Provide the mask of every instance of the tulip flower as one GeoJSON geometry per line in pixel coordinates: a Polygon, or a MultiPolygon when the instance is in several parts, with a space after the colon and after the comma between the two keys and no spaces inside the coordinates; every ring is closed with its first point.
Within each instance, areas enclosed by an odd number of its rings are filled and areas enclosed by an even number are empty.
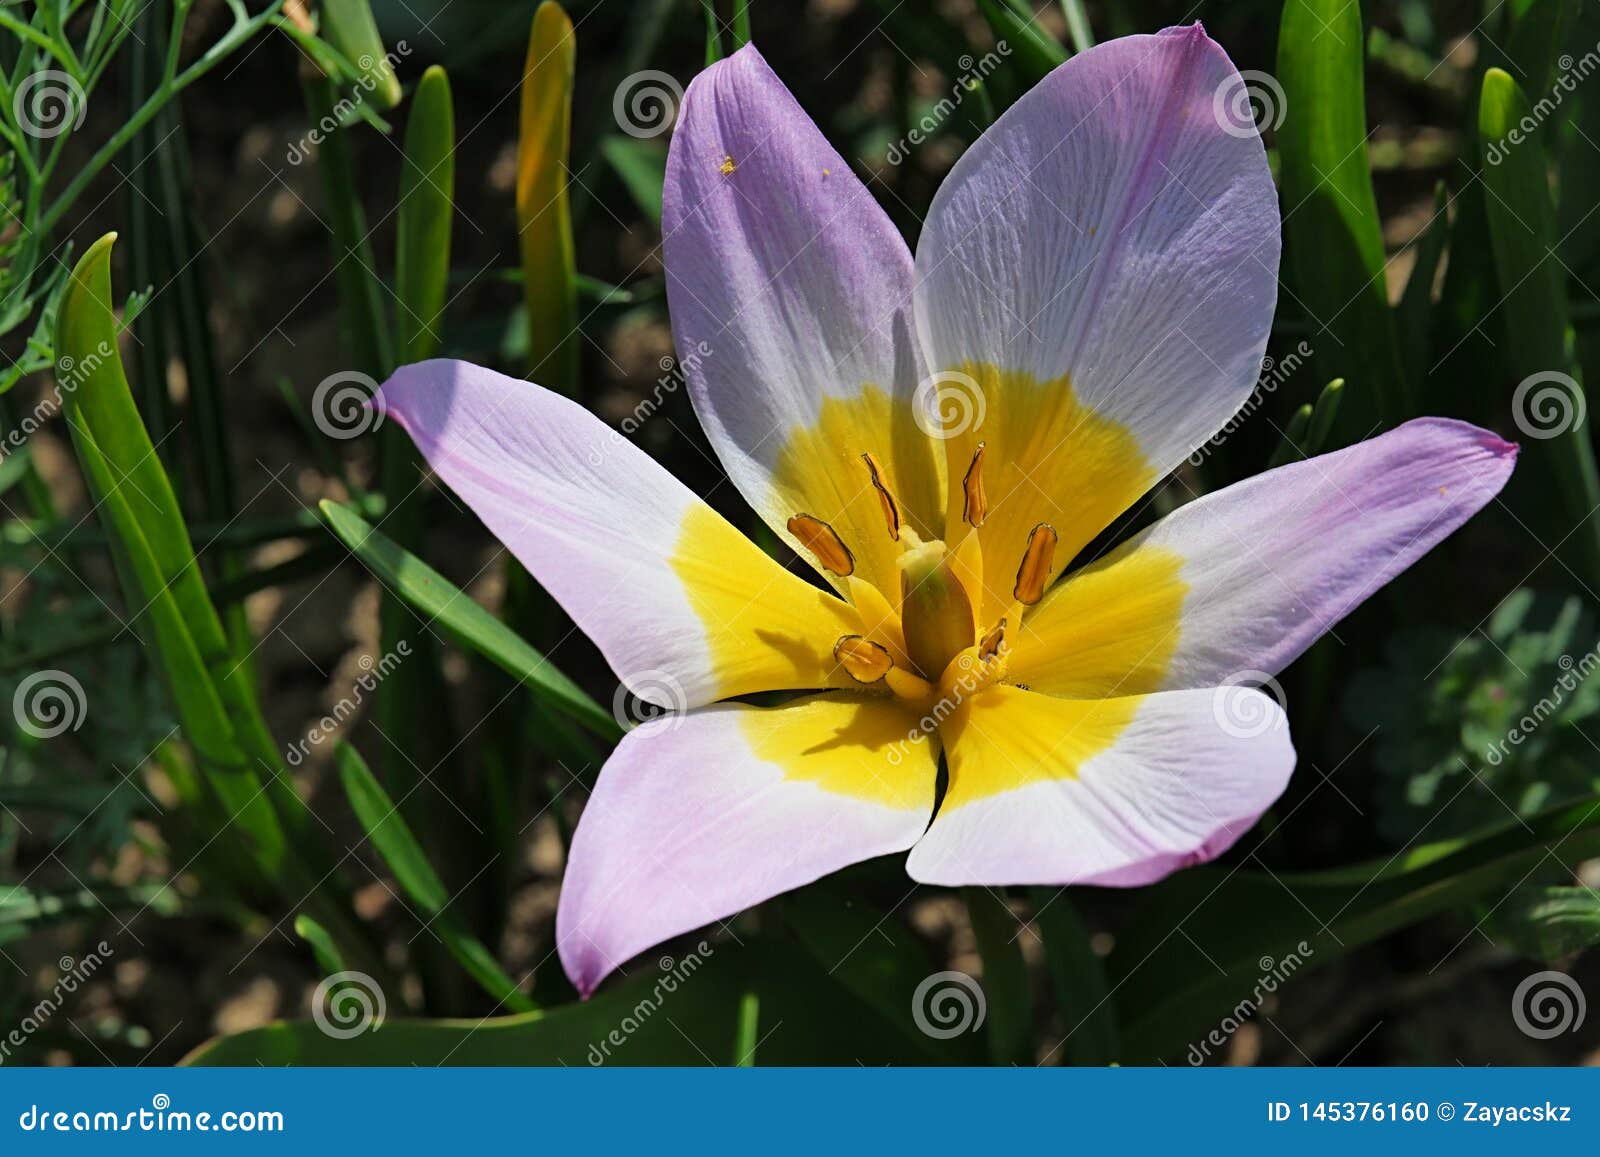
{"type": "Polygon", "coordinates": [[[1225,97],[1241,78],[1199,25],[1107,42],[1068,60],[1019,100],[964,153],[935,196],[913,255],[869,192],[751,46],[706,69],[688,89],[671,145],[662,218],[670,311],[695,411],[734,486],[817,577],[811,582],[773,560],[669,473],[571,399],[463,362],[430,361],[399,370],[381,400],[446,482],[568,611],[634,693],[670,711],[626,735],[601,771],[571,846],[556,926],[561,961],[583,994],[644,948],[865,859],[906,851],[909,876],[932,884],[1142,885],[1226,851],[1283,791],[1296,761],[1282,705],[1258,686],[1487,503],[1508,479],[1517,448],[1461,421],[1422,418],[1340,451],[1284,466],[1190,502],[1110,553],[1073,567],[1080,552],[1240,410],[1257,384],[1277,296],[1281,216],[1261,139],[1228,120],[1225,97]],[[778,690],[796,694],[773,707],[738,700],[778,690]]]}

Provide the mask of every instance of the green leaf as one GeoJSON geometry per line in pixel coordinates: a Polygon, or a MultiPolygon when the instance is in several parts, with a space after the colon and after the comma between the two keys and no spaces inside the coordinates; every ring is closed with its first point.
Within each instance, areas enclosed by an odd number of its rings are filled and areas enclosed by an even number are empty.
{"type": "Polygon", "coordinates": [[[479,985],[503,1006],[516,1012],[531,1011],[537,1007],[502,970],[489,950],[467,930],[451,909],[452,898],[394,803],[377,782],[357,752],[347,744],[340,744],[335,755],[341,783],[363,829],[409,897],[420,907],[424,926],[433,931],[479,985]]]}
{"type": "Polygon", "coordinates": [[[1592,889],[1580,886],[1525,885],[1516,889],[1511,896],[1485,916],[1485,929],[1492,938],[1527,956],[1554,963],[1600,943],[1600,900],[1592,889]]]}
{"type": "Polygon", "coordinates": [[[1531,424],[1542,433],[1525,451],[1510,496],[1533,525],[1538,525],[1579,574],[1600,582],[1600,525],[1593,513],[1600,504],[1600,480],[1587,428],[1581,419],[1585,406],[1583,386],[1577,381],[1568,342],[1568,308],[1562,263],[1551,258],[1555,235],[1546,156],[1539,139],[1526,137],[1522,125],[1531,117],[1527,99],[1509,73],[1494,68],[1485,73],[1479,111],[1479,132],[1485,159],[1483,182],[1491,246],[1503,298],[1507,364],[1518,383],[1511,404],[1518,424],[1531,424]],[[1547,421],[1544,406],[1553,400],[1556,422],[1547,421]]]}
{"type": "Polygon", "coordinates": [[[901,922],[858,897],[856,890],[819,884],[785,895],[776,904],[777,911],[803,947],[833,980],[880,1013],[886,1022],[895,1026],[931,1060],[955,1064],[981,1063],[981,1037],[975,1033],[962,1033],[944,1040],[929,1036],[918,1027],[912,1012],[918,1005],[918,988],[935,970],[924,948],[901,922]]]}
{"type": "MultiPolygon", "coordinates": [[[[346,346],[360,372],[383,377],[393,368],[394,356],[387,315],[388,291],[376,272],[377,265],[356,176],[356,165],[351,152],[348,128],[340,127],[324,134],[317,151],[316,162],[324,193],[330,236],[330,254],[338,284],[341,320],[346,346]]],[[[331,81],[311,77],[303,85],[307,106],[315,124],[336,123],[336,89],[331,81]]]]}
{"type": "Polygon", "coordinates": [[[982,989],[986,1005],[986,1026],[992,1064],[1033,1064],[1031,1041],[1032,1021],[1031,981],[1018,938],[1021,924],[1001,895],[985,887],[966,887],[962,891],[983,963],[982,989]]]}
{"type": "Polygon", "coordinates": [[[1311,403],[1303,403],[1292,415],[1277,446],[1267,464],[1269,470],[1299,460],[1307,456],[1303,446],[1315,410],[1311,403]]]}
{"type": "Polygon", "coordinates": [[[611,134],[602,140],[599,147],[601,153],[617,174],[640,210],[658,227],[661,221],[667,150],[660,142],[611,134]]]}
{"type": "Polygon", "coordinates": [[[397,106],[402,98],[402,89],[383,43],[367,0],[321,0],[321,35],[356,68],[359,88],[370,94],[380,110],[397,106]]]}
{"type": "Polygon", "coordinates": [[[1317,398],[1305,436],[1305,451],[1308,457],[1323,453],[1329,447],[1329,440],[1341,405],[1345,384],[1344,379],[1336,378],[1327,384],[1317,398]]]}
{"type": "Polygon", "coordinates": [[[1096,45],[1088,16],[1082,0],[1062,0],[1062,6],[1068,25],[1069,33],[1075,51],[1079,53],[1085,52],[1096,45]]]}
{"type": "Polygon", "coordinates": [[[737,1041],[748,997],[755,997],[760,1063],[767,1065],[828,1064],[845,1055],[864,1065],[926,1063],[926,1058],[874,1013],[793,947],[747,938],[745,945],[700,943],[656,965],[650,957],[630,978],[587,1001],[512,1017],[441,1020],[389,1019],[373,1031],[336,1041],[310,1022],[278,1023],[209,1042],[184,1061],[193,1065],[688,1065],[727,1064],[737,1041]]]}
{"type": "Polygon", "coordinates": [[[1346,0],[1286,0],[1279,36],[1278,78],[1283,90],[1277,142],[1281,160],[1280,186],[1285,212],[1285,245],[1295,297],[1304,304],[1313,328],[1310,342],[1323,369],[1356,381],[1360,392],[1345,401],[1340,444],[1365,436],[1378,420],[1390,426],[1415,412],[1386,292],[1384,243],[1368,165],[1361,7],[1346,0]]]}
{"type": "Polygon", "coordinates": [[[1148,890],[1107,962],[1123,1029],[1123,1061],[1144,1064],[1179,1055],[1270,977],[1275,986],[1383,936],[1479,898],[1504,896],[1553,855],[1569,864],[1600,854],[1600,800],[1600,796],[1488,833],[1416,846],[1391,858],[1320,873],[1258,873],[1220,867],[1187,870],[1148,890]]]}
{"type": "Polygon", "coordinates": [[[606,739],[619,739],[624,731],[615,718],[526,642],[431,567],[397,545],[346,506],[324,500],[319,507],[336,535],[393,591],[471,650],[478,652],[527,685],[534,694],[606,739]]]}
{"type": "Polygon", "coordinates": [[[126,605],[134,612],[134,625],[155,654],[183,730],[222,809],[216,831],[231,823],[229,857],[237,841],[258,866],[260,886],[275,888],[297,904],[307,897],[356,955],[364,948],[344,909],[341,886],[312,827],[310,813],[286,773],[281,752],[266,725],[246,668],[232,652],[216,608],[206,590],[173,489],[133,402],[116,345],[117,331],[111,308],[110,251],[116,235],[108,234],[87,250],[74,269],[57,318],[58,384],[72,441],[102,524],[106,527],[126,605]]]}
{"type": "Polygon", "coordinates": [[[436,65],[425,71],[413,97],[404,143],[404,157],[396,216],[396,329],[401,359],[407,363],[434,357],[440,343],[450,259],[453,209],[455,132],[450,85],[444,69],[436,65]]]}
{"type": "Polygon", "coordinates": [[[98,887],[59,892],[36,891],[18,884],[9,886],[0,899],[0,944],[11,943],[63,922],[84,917],[98,917],[119,911],[152,912],[160,916],[174,916],[185,906],[181,895],[168,884],[143,884],[126,887],[98,887]]]}
{"type": "Polygon", "coordinates": [[[347,971],[347,965],[328,931],[308,915],[301,913],[295,917],[294,932],[311,947],[319,969],[326,975],[332,975],[347,971]]]}
{"type": "Polygon", "coordinates": [[[1414,244],[1416,259],[1396,311],[1396,323],[1402,342],[1409,380],[1419,384],[1427,381],[1431,353],[1433,290],[1447,242],[1451,233],[1448,215],[1449,196],[1445,184],[1441,181],[1436,184],[1433,216],[1420,238],[1414,244]]]}
{"type": "MultiPolygon", "coordinates": [[[[240,724],[255,730],[257,743],[266,735],[248,688],[242,686],[218,617],[201,579],[173,490],[134,405],[116,347],[117,332],[112,310],[109,259],[114,233],[91,246],[78,263],[59,315],[56,342],[64,379],[58,381],[67,423],[85,477],[113,543],[126,603],[136,610],[135,625],[157,656],[186,738],[195,748],[211,784],[268,878],[275,879],[289,861],[287,840],[251,758],[240,724]]],[[[269,766],[277,764],[276,748],[267,736],[265,753],[271,752],[269,766]]]]}
{"type": "Polygon", "coordinates": [[[1034,907],[1033,923],[1043,940],[1046,960],[1066,1032],[1061,1048],[1062,1058],[1070,1065],[1101,1066],[1118,1062],[1120,1053],[1116,1008],[1111,999],[1102,960],[1091,948],[1090,934],[1064,889],[1036,888],[1031,891],[1034,907]]]}
{"type": "Polygon", "coordinates": [[[718,62],[724,56],[720,32],[720,23],[717,17],[713,0],[701,0],[706,32],[705,37],[705,62],[707,66],[718,62]]]}
{"type": "Polygon", "coordinates": [[[574,27],[563,8],[552,0],[544,0],[536,11],[531,30],[521,90],[516,206],[529,333],[529,379],[571,397],[577,394],[580,371],[575,252],[568,187],[572,101],[576,56],[574,27]]]}
{"type": "MultiPolygon", "coordinates": [[[[1506,54],[1521,84],[1527,91],[1544,94],[1554,86],[1558,72],[1558,57],[1567,40],[1568,31],[1576,19],[1580,6],[1579,0],[1536,0],[1516,16],[1511,35],[1506,45],[1506,54]]],[[[1546,140],[1553,137],[1558,126],[1561,109],[1557,109],[1555,118],[1541,126],[1539,132],[1546,140]]]]}
{"type": "Polygon", "coordinates": [[[1067,59],[1067,50],[1036,22],[1031,15],[1023,16],[1005,0],[979,0],[979,9],[992,30],[997,41],[1011,46],[1011,66],[1024,80],[1024,89],[1032,86],[1067,59]]]}

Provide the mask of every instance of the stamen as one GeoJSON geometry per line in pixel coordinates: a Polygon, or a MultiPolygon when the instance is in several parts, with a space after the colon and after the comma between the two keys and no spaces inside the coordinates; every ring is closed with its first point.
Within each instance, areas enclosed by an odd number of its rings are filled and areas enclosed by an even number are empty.
{"type": "Polygon", "coordinates": [[[1052,569],[1058,537],[1053,527],[1046,523],[1040,523],[1031,530],[1023,558],[1018,570],[1013,593],[1015,599],[1027,606],[1035,605],[1042,597],[1052,569]]]}
{"type": "Polygon", "coordinates": [[[986,664],[992,661],[999,655],[1006,645],[1006,635],[1007,619],[1002,617],[993,629],[984,636],[979,644],[979,659],[986,664]]]}
{"type": "Polygon", "coordinates": [[[829,524],[808,514],[800,513],[790,518],[787,523],[787,529],[804,547],[814,555],[821,566],[836,576],[847,577],[853,573],[855,566],[853,555],[840,537],[829,524]]]}
{"type": "Polygon", "coordinates": [[[868,468],[872,484],[876,490],[881,503],[888,531],[892,540],[900,541],[901,519],[897,503],[883,479],[881,469],[872,454],[864,452],[861,456],[868,468]]]}
{"type": "Polygon", "coordinates": [[[987,511],[987,499],[982,476],[982,467],[986,451],[986,442],[979,442],[963,480],[964,502],[964,519],[970,526],[981,527],[986,519],[987,511]]]}
{"type": "Polygon", "coordinates": [[[833,652],[835,659],[854,680],[869,685],[880,680],[894,667],[892,657],[886,648],[859,635],[845,635],[837,641],[833,652]]]}

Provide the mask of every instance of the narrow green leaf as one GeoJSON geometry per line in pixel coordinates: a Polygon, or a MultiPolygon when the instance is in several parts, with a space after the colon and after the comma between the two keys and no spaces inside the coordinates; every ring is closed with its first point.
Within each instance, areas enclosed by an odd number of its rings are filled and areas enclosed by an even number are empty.
{"type": "Polygon", "coordinates": [[[310,946],[319,969],[324,975],[332,975],[346,971],[347,966],[337,946],[326,929],[308,915],[302,913],[296,916],[294,923],[295,933],[310,946]]]}
{"type": "Polygon", "coordinates": [[[1099,1066],[1116,1063],[1121,1057],[1115,1005],[1110,998],[1103,962],[1092,949],[1089,931],[1063,889],[1035,888],[1030,893],[1034,907],[1034,924],[1043,940],[1047,964],[1066,1033],[1061,1046],[1062,1058],[1070,1065],[1099,1066]]]}
{"type": "Polygon", "coordinates": [[[395,293],[397,300],[396,331],[401,360],[409,363],[433,357],[439,348],[449,271],[453,212],[455,131],[450,85],[444,69],[436,65],[426,70],[413,96],[406,130],[396,223],[395,293]]]}
{"type": "MultiPolygon", "coordinates": [[[[1525,91],[1542,95],[1548,92],[1555,82],[1559,70],[1558,59],[1581,7],[1580,0],[1536,0],[1516,15],[1505,53],[1513,66],[1514,74],[1525,91]]],[[[1542,124],[1539,131],[1543,139],[1553,139],[1563,110],[1558,105],[1551,120],[1542,124]]]]}
{"type": "Polygon", "coordinates": [[[1024,79],[1026,87],[1030,87],[1067,59],[1068,55],[1064,47],[1030,16],[1024,16],[1004,0],[979,0],[979,9],[992,30],[997,41],[1010,45],[1012,65],[1024,79]]]}
{"type": "MultiPolygon", "coordinates": [[[[395,329],[402,363],[433,358],[441,342],[451,254],[456,139],[450,85],[444,69],[434,65],[426,71],[413,96],[407,124],[396,221],[395,329]]],[[[411,609],[387,591],[379,609],[381,654],[391,655],[408,638],[418,657],[396,669],[384,683],[377,702],[378,721],[386,740],[380,767],[391,790],[402,798],[406,818],[430,847],[438,848],[437,812],[415,791],[421,765],[450,772],[449,714],[447,689],[427,635],[411,609]]],[[[398,424],[381,431],[380,481],[390,509],[384,523],[397,543],[410,550],[420,550],[424,532],[423,467],[416,448],[398,424]]],[[[424,977],[433,977],[432,960],[423,964],[424,977]]]]}
{"type": "Polygon", "coordinates": [[[1415,412],[1386,291],[1384,244],[1368,163],[1361,7],[1346,0],[1286,0],[1279,36],[1278,77],[1282,91],[1277,139],[1281,162],[1280,184],[1285,213],[1285,245],[1293,291],[1310,315],[1314,356],[1330,375],[1341,374],[1360,384],[1357,397],[1345,400],[1340,443],[1364,437],[1377,422],[1392,425],[1415,412]]]}
{"type": "Polygon", "coordinates": [[[347,507],[325,500],[320,507],[334,533],[389,587],[468,648],[478,652],[527,685],[541,699],[607,739],[619,739],[624,731],[618,721],[537,651],[440,574],[396,544],[347,507]]]}
{"type": "MultiPolygon", "coordinates": [[[[1396,311],[1396,323],[1407,368],[1408,380],[1419,385],[1419,392],[1425,389],[1432,351],[1432,333],[1433,291],[1446,245],[1451,233],[1448,211],[1449,199],[1446,185],[1441,181],[1436,184],[1433,215],[1428,225],[1414,245],[1416,259],[1396,311]]],[[[1424,399],[1421,408],[1426,411],[1429,407],[1424,399]]]]}
{"type": "Polygon", "coordinates": [[[1307,432],[1310,426],[1314,411],[1312,403],[1304,403],[1292,415],[1283,435],[1268,462],[1268,469],[1273,469],[1291,462],[1298,461],[1307,456],[1303,448],[1307,432]]]}
{"type": "MultiPolygon", "coordinates": [[[[340,315],[347,349],[355,361],[353,368],[373,376],[385,376],[393,364],[393,347],[387,319],[388,292],[377,275],[377,264],[356,178],[356,165],[350,149],[350,129],[341,127],[326,133],[318,146],[316,162],[324,192],[330,233],[331,255],[339,289],[340,315]]],[[[304,96],[314,124],[336,123],[336,87],[329,81],[315,77],[304,82],[304,96]]]]}
{"type": "Polygon", "coordinates": [[[1085,52],[1096,45],[1088,15],[1082,0],[1062,0],[1062,6],[1068,25],[1069,33],[1075,51],[1079,53],[1085,52]]]}
{"type": "Polygon", "coordinates": [[[720,32],[720,25],[715,9],[714,0],[701,0],[706,32],[705,39],[705,62],[707,66],[718,62],[724,56],[720,32]]]}
{"type": "Polygon", "coordinates": [[[751,31],[749,7],[749,0],[733,0],[732,41],[735,52],[751,42],[751,31]]]}
{"type": "Polygon", "coordinates": [[[599,147],[602,155],[617,174],[640,210],[657,226],[661,222],[667,150],[660,142],[611,134],[602,140],[599,147]]]}
{"type": "Polygon", "coordinates": [[[760,1019],[760,995],[755,992],[746,992],[740,1000],[739,1019],[734,1051],[734,1066],[739,1067],[754,1067],[756,1063],[756,1053],[759,1041],[760,1019]]]}
{"type": "Polygon", "coordinates": [[[1528,101],[1512,77],[1498,68],[1485,73],[1479,111],[1479,132],[1486,163],[1482,174],[1490,240],[1503,299],[1506,362],[1517,383],[1510,403],[1515,423],[1534,434],[1508,497],[1580,573],[1600,582],[1600,526],[1592,513],[1600,503],[1600,477],[1583,415],[1586,408],[1583,385],[1577,379],[1569,342],[1569,318],[1563,266],[1550,257],[1555,238],[1546,156],[1539,139],[1526,136],[1522,126],[1530,116],[1528,101]]]}
{"type": "Polygon", "coordinates": [[[342,891],[305,804],[286,773],[281,752],[266,725],[247,671],[232,653],[215,606],[206,589],[175,495],[134,404],[117,349],[117,329],[111,306],[110,251],[116,235],[108,234],[87,250],[74,269],[57,318],[58,381],[69,431],[102,524],[106,527],[125,600],[139,634],[154,651],[182,727],[229,822],[259,868],[262,886],[275,887],[298,903],[307,896],[355,954],[364,948],[344,909],[342,891]]]}
{"type": "Polygon", "coordinates": [[[394,108],[402,98],[401,87],[383,43],[367,0],[321,0],[321,35],[355,67],[360,78],[357,85],[382,109],[394,108]]]}
{"type": "Polygon", "coordinates": [[[1122,1023],[1125,1062],[1147,1063],[1180,1055],[1268,979],[1274,988],[1385,935],[1482,897],[1494,902],[1516,887],[1558,847],[1562,861],[1575,863],[1600,853],[1600,802],[1599,798],[1547,812],[1487,834],[1416,846],[1400,856],[1321,873],[1258,873],[1218,867],[1187,870],[1147,890],[1107,962],[1122,1023]]]}
{"type": "Polygon", "coordinates": [[[354,748],[341,743],[335,755],[342,786],[362,827],[408,896],[420,907],[423,924],[437,935],[470,975],[491,996],[513,1012],[528,1012],[537,1007],[502,970],[491,952],[469,932],[451,909],[452,899],[394,803],[377,782],[354,748]]]}
{"type": "Polygon", "coordinates": [[[1341,407],[1345,384],[1343,378],[1336,378],[1327,384],[1317,398],[1304,440],[1306,456],[1314,456],[1322,453],[1329,448],[1329,439],[1341,407]]]}
{"type": "Polygon", "coordinates": [[[1031,981],[1018,938],[1021,925],[1002,896],[985,887],[968,887],[961,890],[983,962],[982,989],[986,1007],[986,1029],[992,1063],[1000,1065],[1032,1064],[1032,1003],[1031,981]]]}
{"type": "Polygon", "coordinates": [[[572,100],[577,44],[572,23],[556,0],[544,0],[536,11],[531,30],[521,90],[516,205],[529,332],[530,380],[572,397],[577,394],[580,372],[575,252],[568,189],[572,100]]]}

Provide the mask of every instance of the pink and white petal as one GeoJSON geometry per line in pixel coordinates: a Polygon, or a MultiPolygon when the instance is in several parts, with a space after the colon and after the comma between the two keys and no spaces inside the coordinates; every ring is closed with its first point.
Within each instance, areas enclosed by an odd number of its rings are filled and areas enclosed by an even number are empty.
{"type": "Polygon", "coordinates": [[[693,404],[713,446],[738,489],[781,537],[799,549],[786,524],[792,514],[808,513],[831,524],[855,553],[862,576],[888,592],[899,592],[894,549],[861,455],[871,452],[887,475],[910,523],[923,534],[937,530],[943,496],[935,450],[913,420],[909,400],[923,371],[912,316],[912,257],[900,234],[845,160],[834,150],[752,45],[701,72],[685,94],[669,155],[663,203],[663,244],[671,318],[693,404]]]}
{"type": "Polygon", "coordinates": [[[1013,574],[1032,526],[1051,522],[1061,538],[1056,557],[1061,564],[1231,417],[1258,379],[1276,301],[1281,219],[1264,148],[1253,127],[1239,127],[1228,101],[1242,81],[1224,51],[1197,25],[1106,42],[1064,63],[1017,102],[963,155],[934,198],[915,258],[917,319],[932,371],[983,393],[983,421],[967,423],[947,444],[949,485],[957,487],[978,441],[987,441],[988,521],[981,530],[987,572],[1013,574]]]}
{"type": "Polygon", "coordinates": [[[677,710],[755,691],[855,686],[831,656],[839,635],[862,632],[860,618],[848,604],[782,568],[643,452],[576,403],[538,386],[463,362],[436,359],[402,368],[382,387],[380,406],[407,431],[433,469],[568,612],[635,695],[677,710]]]}
{"type": "Polygon", "coordinates": [[[1454,419],[1417,419],[1355,446],[1271,470],[1185,505],[1106,559],[1068,577],[1027,617],[1011,651],[1010,676],[1046,693],[1068,696],[1126,695],[1161,689],[1200,688],[1278,673],[1361,603],[1471,518],[1502,490],[1515,464],[1518,448],[1490,432],[1454,419]]]}
{"type": "Polygon", "coordinates": [[[847,695],[805,697],[775,709],[723,704],[645,724],[625,737],[602,770],[573,840],[557,914],[558,951],[567,974],[584,995],[634,955],[670,937],[729,917],[752,905],[865,859],[908,849],[923,832],[933,807],[937,761],[936,742],[911,738],[916,720],[890,700],[847,695]]]}
{"type": "Polygon", "coordinates": [[[909,875],[922,882],[947,885],[1076,884],[1136,887],[1221,854],[1235,843],[1283,791],[1296,761],[1284,713],[1271,697],[1244,687],[1162,693],[1116,700],[1072,701],[998,685],[959,709],[943,732],[950,770],[949,788],[935,821],[908,857],[909,875]]]}

